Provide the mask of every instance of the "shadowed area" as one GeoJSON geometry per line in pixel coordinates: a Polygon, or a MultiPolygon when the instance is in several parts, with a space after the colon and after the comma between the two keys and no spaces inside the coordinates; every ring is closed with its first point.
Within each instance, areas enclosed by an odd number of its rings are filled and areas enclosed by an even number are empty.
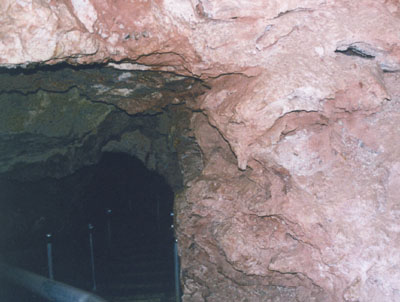
{"type": "MultiPolygon", "coordinates": [[[[14,180],[1,179],[2,195],[1,212],[4,225],[1,236],[1,255],[7,262],[47,277],[46,234],[51,233],[55,280],[88,290],[93,289],[90,261],[89,222],[94,226],[92,233],[96,277],[97,293],[113,301],[118,301],[122,297],[135,301],[139,295],[142,300],[149,297],[155,301],[165,300],[173,296],[173,233],[170,228],[172,221],[171,215],[173,200],[173,192],[162,176],[148,170],[140,160],[123,153],[104,153],[98,164],[82,168],[72,175],[57,180],[49,178],[34,182],[18,182],[14,180]]],[[[41,301],[41,299],[10,284],[3,283],[0,293],[0,301],[41,301]]]]}

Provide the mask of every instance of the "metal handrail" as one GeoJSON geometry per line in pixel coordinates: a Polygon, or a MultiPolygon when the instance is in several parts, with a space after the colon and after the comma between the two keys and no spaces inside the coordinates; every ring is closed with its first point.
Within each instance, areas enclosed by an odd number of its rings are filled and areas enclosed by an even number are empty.
{"type": "Polygon", "coordinates": [[[53,302],[107,302],[106,300],[91,293],[60,282],[55,281],[22,269],[2,263],[0,263],[0,274],[2,275],[12,282],[25,288],[53,302]]]}

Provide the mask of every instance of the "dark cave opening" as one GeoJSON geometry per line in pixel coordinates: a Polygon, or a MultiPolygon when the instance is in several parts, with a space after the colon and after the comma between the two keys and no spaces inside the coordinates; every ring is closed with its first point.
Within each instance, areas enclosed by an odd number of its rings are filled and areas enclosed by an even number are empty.
{"type": "MultiPolygon", "coordinates": [[[[88,224],[93,224],[96,269],[99,276],[98,290],[112,302],[118,293],[109,286],[119,281],[118,286],[123,289],[121,295],[127,297],[131,293],[145,291],[146,283],[153,284],[147,291],[168,293],[158,300],[169,301],[173,296],[174,273],[171,269],[173,258],[174,234],[171,228],[174,192],[180,192],[189,181],[201,173],[203,166],[202,154],[191,127],[191,118],[197,109],[195,100],[209,88],[198,79],[169,72],[122,69],[102,64],[75,67],[64,64],[52,66],[37,66],[29,70],[19,69],[12,71],[0,69],[0,223],[0,261],[43,275],[47,276],[46,234],[52,234],[55,279],[86,290],[91,290],[91,277],[88,224]],[[140,262],[149,266],[140,268],[140,262]]],[[[28,294],[21,298],[22,288],[17,288],[18,298],[12,299],[0,289],[0,301],[37,301],[28,294]]]]}
{"type": "Polygon", "coordinates": [[[153,171],[149,171],[141,161],[129,155],[121,153],[104,153],[98,164],[94,166],[94,172],[83,197],[84,202],[76,215],[84,216],[79,220],[90,222],[102,229],[105,225],[109,214],[113,232],[116,236],[115,240],[138,240],[157,241],[170,233],[169,228],[171,224],[170,214],[173,210],[173,191],[162,176],[153,171]],[[129,233],[123,238],[118,238],[117,233],[129,233]],[[107,209],[112,210],[111,214],[106,213],[107,209]]]}
{"type": "MultiPolygon", "coordinates": [[[[4,261],[42,275],[48,275],[46,247],[46,234],[51,233],[55,280],[88,290],[92,289],[93,282],[91,276],[89,235],[88,224],[94,225],[93,234],[97,288],[99,292],[106,296],[116,295],[113,291],[121,291],[120,287],[124,286],[124,295],[135,295],[148,291],[158,291],[173,295],[173,230],[171,230],[174,193],[164,178],[155,172],[148,170],[140,160],[125,153],[103,153],[100,160],[97,164],[81,168],[73,174],[60,179],[48,178],[31,182],[21,182],[1,178],[2,194],[1,212],[3,220],[7,216],[1,236],[0,253],[4,261]],[[158,275],[151,274],[149,270],[160,270],[158,275]],[[148,261],[149,267],[140,266],[148,261]],[[112,288],[114,284],[118,284],[119,289],[112,288]],[[136,282],[148,280],[147,285],[142,282],[136,282]]],[[[27,296],[33,301],[38,298],[8,285],[9,289],[2,292],[6,301],[19,301],[27,296]]]]}

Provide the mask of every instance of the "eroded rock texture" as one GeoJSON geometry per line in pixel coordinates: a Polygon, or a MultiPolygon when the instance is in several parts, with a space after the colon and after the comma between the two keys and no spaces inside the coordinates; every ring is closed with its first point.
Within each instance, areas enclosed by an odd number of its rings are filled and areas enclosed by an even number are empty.
{"type": "MultiPolygon", "coordinates": [[[[170,71],[180,75],[190,75],[204,80],[211,89],[186,106],[197,113],[191,119],[193,132],[186,137],[195,138],[201,149],[204,168],[200,176],[194,172],[185,190],[175,198],[185,301],[361,301],[400,301],[399,208],[397,188],[400,181],[399,131],[400,7],[398,1],[384,0],[349,1],[345,0],[227,1],[204,0],[112,1],[9,1],[1,2],[1,23],[0,62],[3,66],[28,65],[35,62],[52,64],[64,60],[70,63],[107,62],[115,68],[170,71]]],[[[187,154],[199,159],[198,150],[187,154]]],[[[124,100],[121,96],[119,107],[123,108],[124,100]]],[[[180,162],[189,165],[182,156],[180,162]]]]}
{"type": "Polygon", "coordinates": [[[34,180],[46,177],[58,178],[71,174],[83,166],[97,163],[102,152],[115,152],[126,153],[138,158],[151,170],[156,171],[166,177],[170,185],[177,190],[183,186],[182,173],[197,172],[193,169],[180,168],[178,161],[178,153],[182,156],[189,150],[199,150],[193,139],[184,133],[189,127],[191,112],[183,103],[192,101],[193,97],[199,93],[200,83],[192,78],[182,77],[167,73],[143,71],[127,71],[99,66],[91,66],[83,68],[73,68],[62,65],[30,71],[19,70],[13,71],[3,69],[0,75],[0,175],[22,180],[34,180]],[[191,148],[181,148],[182,141],[191,141],[191,148]]]}

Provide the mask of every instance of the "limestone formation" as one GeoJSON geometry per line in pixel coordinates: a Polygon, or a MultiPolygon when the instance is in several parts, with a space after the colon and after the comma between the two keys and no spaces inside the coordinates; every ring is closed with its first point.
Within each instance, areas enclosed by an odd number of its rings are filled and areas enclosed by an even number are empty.
{"type": "MultiPolygon", "coordinates": [[[[274,0],[270,1],[162,0],[149,1],[77,0],[46,1],[42,0],[7,0],[0,3],[0,65],[6,68],[34,68],[39,65],[63,62],[75,65],[98,63],[127,72],[125,78],[133,71],[146,75],[155,74],[149,81],[159,79],[160,91],[147,98],[129,100],[129,95],[139,84],[111,88],[115,93],[106,102],[132,113],[158,111],[175,102],[184,107],[185,120],[170,127],[169,138],[185,175],[184,190],[176,194],[175,206],[182,265],[183,302],[242,301],[400,302],[400,239],[400,212],[397,189],[400,182],[400,37],[400,3],[394,0],[274,0]],[[178,89],[168,86],[170,80],[185,83],[178,89]]],[[[105,147],[123,149],[130,140],[140,158],[151,144],[133,129],[105,147]]],[[[101,78],[88,82],[98,92],[87,90],[87,95],[104,93],[101,78]]],[[[25,105],[37,114],[41,105],[33,99],[25,105]]],[[[21,120],[6,125],[21,131],[21,120]]]]}

